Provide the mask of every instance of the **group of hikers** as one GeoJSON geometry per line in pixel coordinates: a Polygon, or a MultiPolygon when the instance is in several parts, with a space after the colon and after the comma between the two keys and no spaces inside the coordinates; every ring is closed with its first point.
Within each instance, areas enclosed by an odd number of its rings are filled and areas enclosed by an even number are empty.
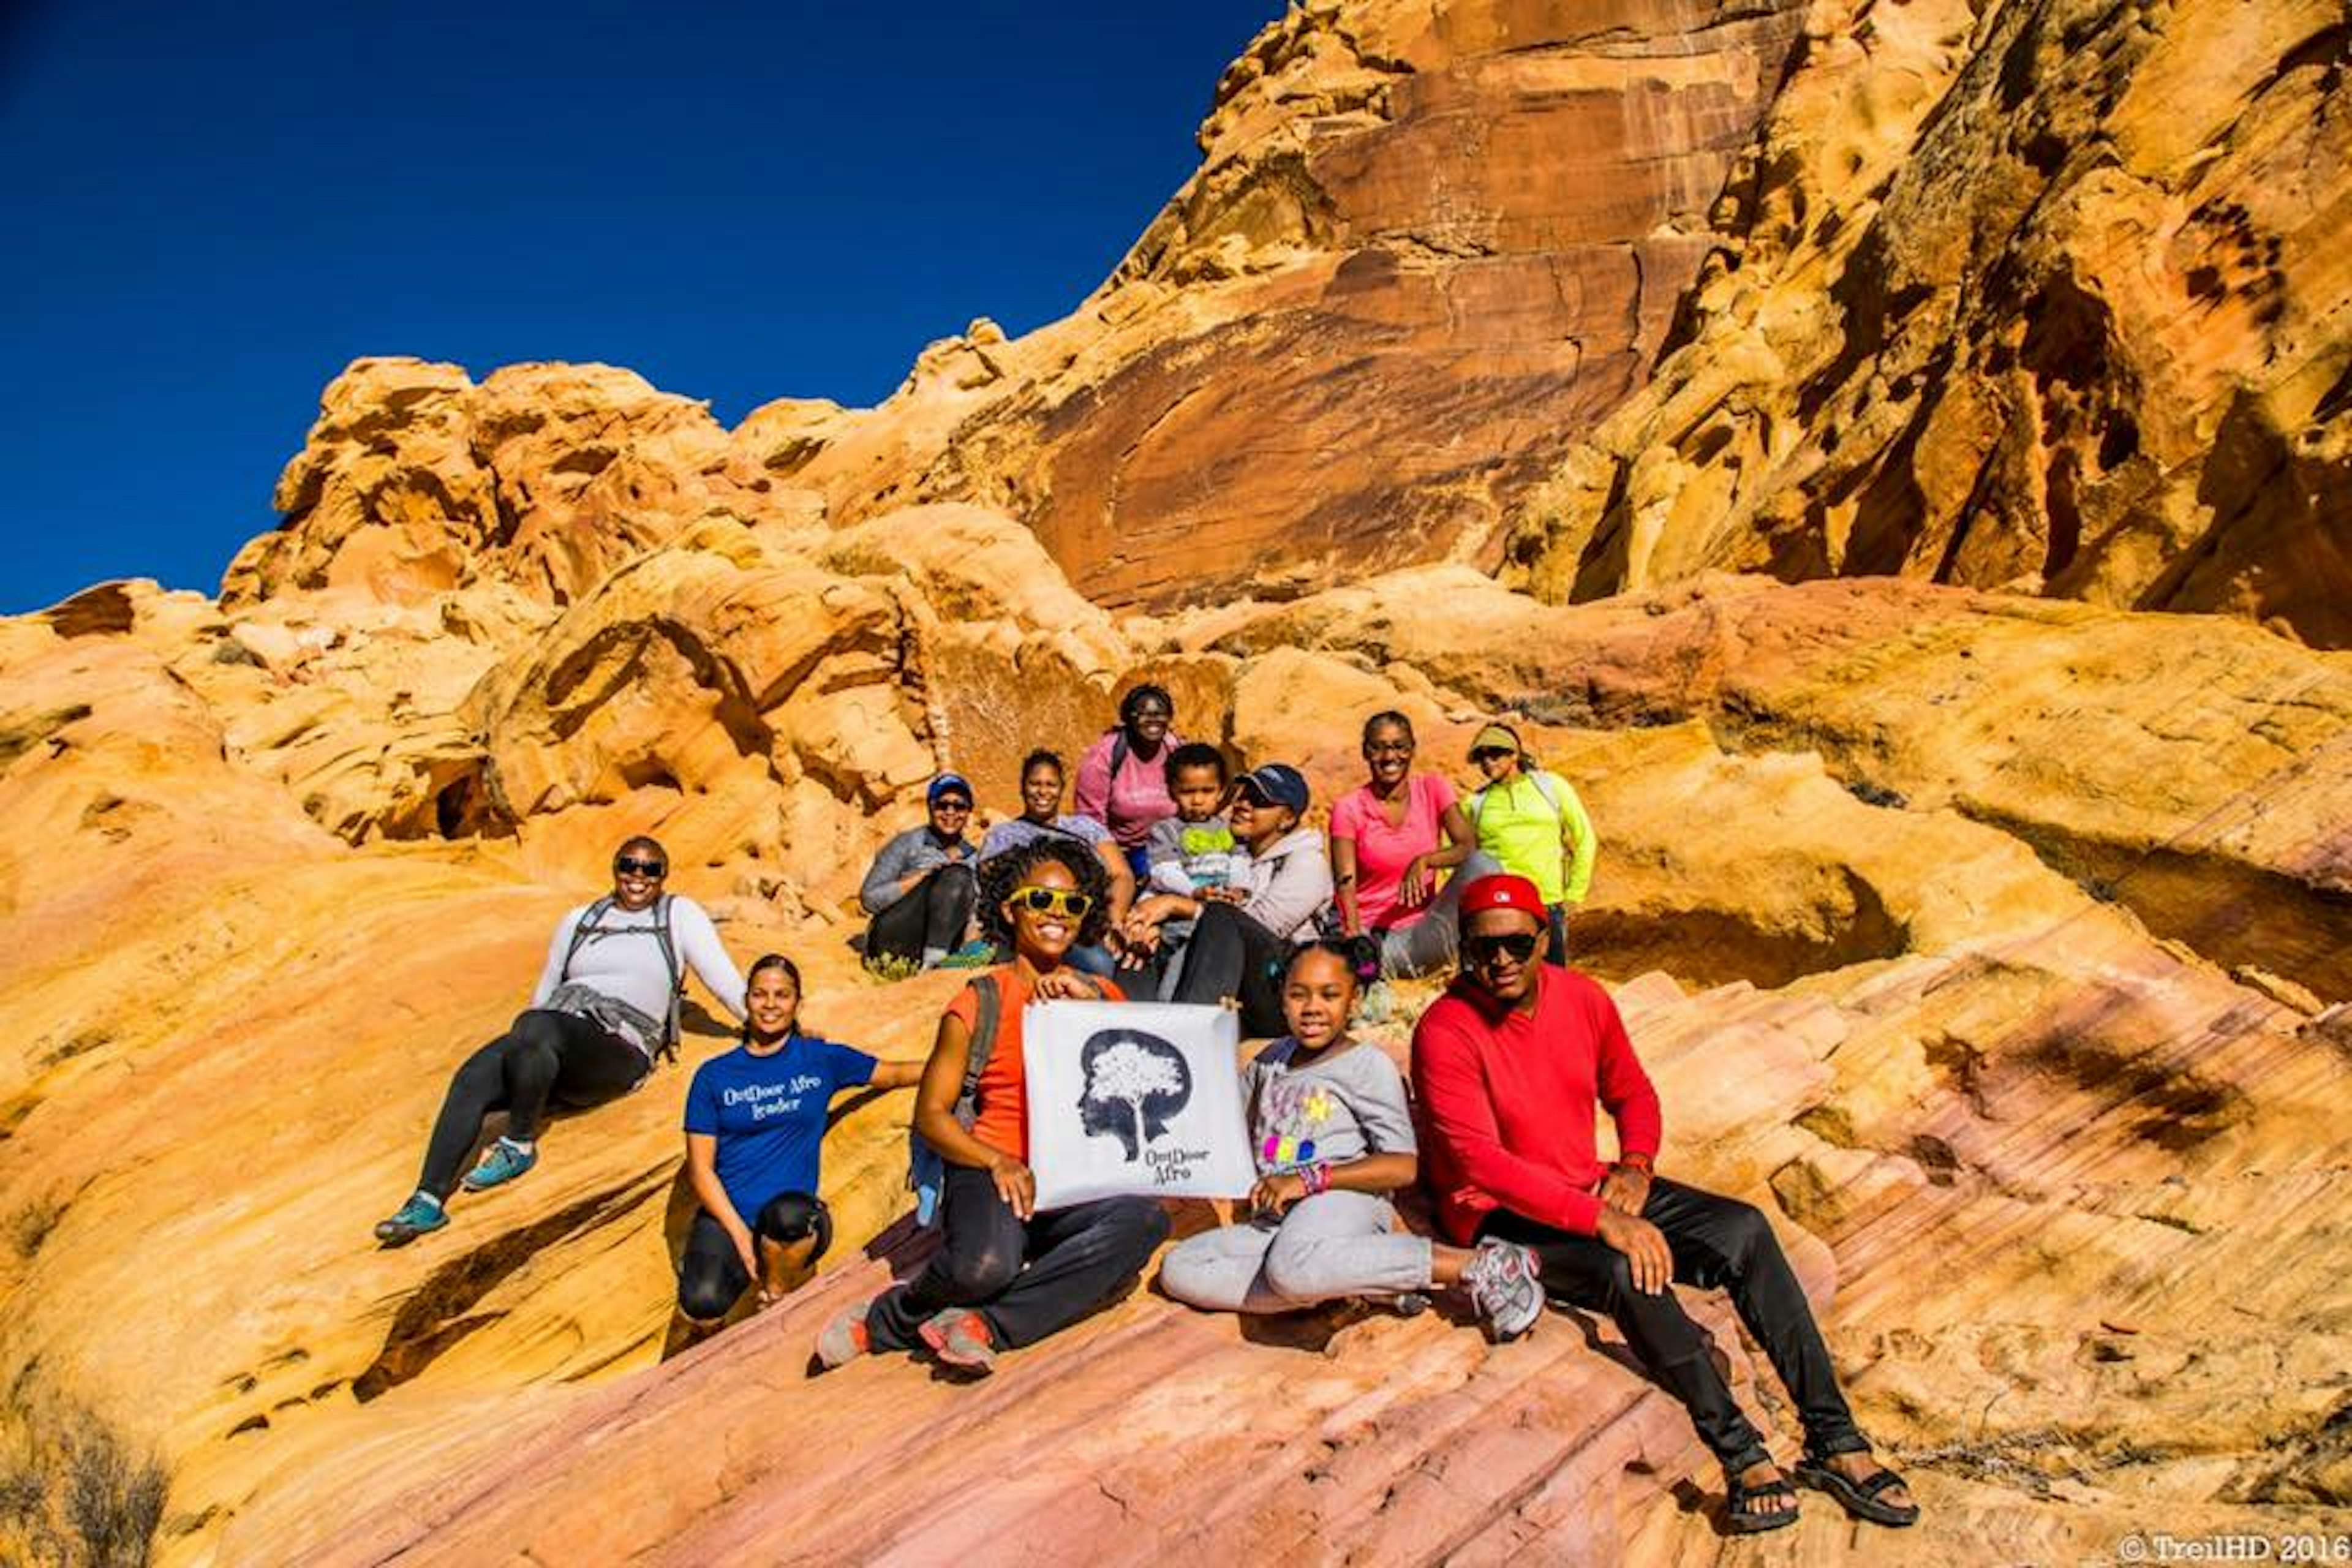
{"type": "Polygon", "coordinates": [[[764,1306],[805,1281],[833,1237],[818,1177],[830,1103],[842,1089],[915,1088],[912,1130],[936,1160],[939,1247],[918,1274],[835,1315],[814,1347],[824,1369],[887,1352],[923,1352],[971,1376],[1129,1293],[1171,1229],[1163,1200],[1124,1195],[1038,1210],[1029,1150],[1022,1017],[1030,1001],[1148,999],[1225,1005],[1265,1046],[1240,1071],[1256,1180],[1242,1217],[1171,1247],[1158,1274],[1166,1295],[1202,1310],[1276,1313],[1357,1297],[1415,1313],[1452,1289],[1497,1342],[1528,1332],[1550,1298],[1613,1320],[1647,1373],[1680,1400],[1727,1477],[1726,1530],[1745,1534],[1792,1524],[1801,1481],[1870,1522],[1910,1525],[1919,1509],[1854,1424],[1808,1301],[1769,1225],[1754,1206],[1657,1175],[1661,1104],[1605,989],[1565,963],[1567,912],[1586,895],[1596,849],[1591,824],[1568,781],[1538,767],[1510,727],[1488,724],[1469,750],[1486,783],[1465,798],[1439,773],[1414,771],[1414,731],[1402,712],[1375,713],[1361,731],[1367,782],[1331,805],[1327,832],[1306,826],[1310,788],[1297,768],[1275,761],[1231,776],[1222,750],[1178,738],[1169,693],[1141,684],[1079,763],[1076,811],[1064,812],[1065,764],[1041,750],[1022,763],[1019,814],[971,841],[974,790],[955,773],[931,781],[924,824],[886,843],[862,887],[867,964],[981,969],[946,1006],[927,1060],[889,1063],[807,1031],[799,970],[770,952],[740,979],[702,909],[665,890],[670,861],[655,839],[633,837],[615,853],[612,892],[563,918],[528,1011],[457,1069],[434,1128],[416,1192],[375,1233],[394,1247],[444,1226],[452,1192],[494,1190],[532,1169],[548,1106],[596,1106],[635,1089],[675,1041],[685,971],[741,1023],[740,1045],[699,1065],[685,1099],[686,1175],[698,1203],[677,1269],[680,1342],[716,1331],[751,1291],[764,1306]],[[1786,1388],[1804,1429],[1803,1461],[1782,1472],[1673,1286],[1723,1289],[1786,1388]],[[1368,984],[1451,970],[1454,976],[1412,1030],[1410,1078],[1350,1028],[1368,984]],[[1419,1184],[1433,1201],[1434,1237],[1402,1226],[1394,1198],[1419,1184]],[[1601,1109],[1615,1126],[1617,1154],[1604,1161],[1595,1133],[1601,1109]],[[460,1178],[493,1110],[508,1121],[460,1178]]]}

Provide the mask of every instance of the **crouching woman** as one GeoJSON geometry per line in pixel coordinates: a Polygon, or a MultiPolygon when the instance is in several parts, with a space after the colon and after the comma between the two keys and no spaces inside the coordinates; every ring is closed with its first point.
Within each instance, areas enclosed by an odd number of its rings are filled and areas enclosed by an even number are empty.
{"type": "Polygon", "coordinates": [[[796,966],[782,954],[768,953],[754,962],[748,984],[742,1041],[737,1048],[702,1063],[689,1086],[684,1118],[688,1180],[700,1205],[691,1221],[679,1268],[677,1313],[668,1343],[674,1352],[717,1331],[741,1298],[755,1284],[763,1308],[804,1282],[832,1239],[831,1216],[819,1194],[821,1144],[829,1124],[829,1102],[839,1090],[866,1086],[886,1089],[911,1087],[922,1071],[919,1062],[882,1062],[864,1052],[805,1034],[798,1025],[803,984],[796,966]]]}
{"type": "Polygon", "coordinates": [[[1384,1052],[1349,1037],[1359,978],[1341,949],[1319,942],[1297,949],[1283,980],[1283,1005],[1290,1034],[1269,1046],[1244,1070],[1242,1086],[1259,1177],[1251,1197],[1255,1218],[1191,1237],[1172,1250],[1161,1267],[1160,1286],[1171,1298],[1204,1310],[1266,1313],[1290,1310],[1344,1297],[1405,1298],[1435,1288],[1459,1286],[1495,1339],[1508,1340],[1533,1326],[1544,1305],[1536,1260],[1525,1247],[1491,1240],[1467,1250],[1399,1230],[1389,1194],[1417,1179],[1416,1144],[1402,1076],[1384,1052]]]}
{"type": "Polygon", "coordinates": [[[1012,963],[978,976],[948,1005],[918,1089],[914,1128],[946,1160],[941,1247],[916,1279],[836,1316],[817,1341],[816,1358],[825,1367],[837,1367],[863,1353],[928,1346],[943,1364],[973,1373],[990,1372],[999,1351],[1034,1344],[1127,1293],[1170,1228],[1166,1212],[1151,1198],[1117,1197],[1038,1213],[1029,1160],[1022,1011],[1032,999],[1126,999],[1114,984],[1079,973],[1067,963],[1073,948],[1101,942],[1109,918],[1108,870],[1090,847],[1072,839],[1040,837],[983,863],[981,910],[985,934],[1013,953],[1012,963]]]}

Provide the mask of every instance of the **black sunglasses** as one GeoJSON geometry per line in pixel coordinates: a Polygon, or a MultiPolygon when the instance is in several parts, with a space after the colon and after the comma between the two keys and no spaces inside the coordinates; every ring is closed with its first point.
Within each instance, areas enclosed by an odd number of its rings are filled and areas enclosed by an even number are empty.
{"type": "Polygon", "coordinates": [[[662,861],[632,858],[619,858],[613,863],[615,875],[630,874],[656,879],[666,878],[666,866],[662,861]]]}
{"type": "Polygon", "coordinates": [[[1524,963],[1533,956],[1540,941],[1540,932],[1519,932],[1496,935],[1474,935],[1464,938],[1461,945],[1465,958],[1472,966],[1482,966],[1493,963],[1497,956],[1507,955],[1515,963],[1524,963]]]}

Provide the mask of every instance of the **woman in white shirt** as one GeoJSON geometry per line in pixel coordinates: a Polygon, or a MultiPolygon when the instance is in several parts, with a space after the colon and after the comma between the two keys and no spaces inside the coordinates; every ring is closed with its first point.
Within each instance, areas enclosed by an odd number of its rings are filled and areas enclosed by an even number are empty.
{"type": "Polygon", "coordinates": [[[722,947],[709,916],[693,901],[662,892],[669,860],[659,842],[643,835],[625,841],[615,854],[612,893],[570,912],[557,929],[530,1005],[503,1035],[475,1052],[455,1073],[432,1131],[418,1186],[400,1209],[374,1227],[383,1247],[400,1247],[446,1224],[446,1205],[491,1111],[507,1111],[508,1126],[462,1180],[467,1192],[486,1191],[521,1177],[535,1165],[541,1121],[551,1100],[576,1110],[604,1104],[635,1089],[648,1076],[657,1054],[674,1054],[685,970],[691,968],[721,1007],[740,1021],[744,1016],[745,983],[722,947]]]}

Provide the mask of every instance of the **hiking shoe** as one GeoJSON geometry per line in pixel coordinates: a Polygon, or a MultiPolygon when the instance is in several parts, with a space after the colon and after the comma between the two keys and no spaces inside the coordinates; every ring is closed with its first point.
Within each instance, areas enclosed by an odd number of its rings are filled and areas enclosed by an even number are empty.
{"type": "Polygon", "coordinates": [[[869,1298],[844,1309],[829,1321],[816,1341],[814,1353],[824,1370],[834,1370],[872,1352],[866,1318],[873,1299],[869,1298]]]}
{"type": "Polygon", "coordinates": [[[413,1195],[399,1210],[375,1226],[373,1235],[385,1248],[404,1246],[422,1236],[443,1227],[448,1223],[443,1207],[428,1201],[421,1195],[413,1195]]]}
{"type": "Polygon", "coordinates": [[[470,1192],[483,1192],[520,1178],[535,1165],[538,1156],[535,1148],[522,1149],[502,1137],[494,1142],[484,1152],[477,1165],[462,1180],[462,1187],[470,1192]]]}
{"type": "Polygon", "coordinates": [[[997,1352],[986,1321],[973,1310],[953,1307],[933,1316],[920,1326],[920,1336],[945,1365],[980,1373],[992,1372],[997,1352]]]}
{"type": "Polygon", "coordinates": [[[938,963],[937,968],[950,970],[976,969],[992,966],[997,960],[994,943],[985,940],[975,940],[944,956],[938,963]]]}
{"type": "Polygon", "coordinates": [[[1528,1247],[1489,1239],[1479,1244],[1471,1260],[1463,1268],[1462,1279],[1475,1310],[1487,1325],[1491,1337],[1497,1342],[1507,1342],[1526,1332],[1539,1319],[1545,1301],[1538,1260],[1528,1247]]]}

